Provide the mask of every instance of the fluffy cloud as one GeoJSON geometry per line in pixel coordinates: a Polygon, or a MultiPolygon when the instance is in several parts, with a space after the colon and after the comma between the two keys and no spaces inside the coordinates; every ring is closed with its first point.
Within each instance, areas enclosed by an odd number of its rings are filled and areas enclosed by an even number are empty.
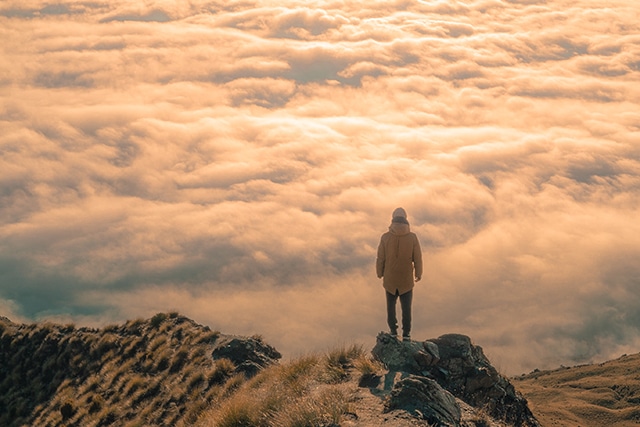
{"type": "Polygon", "coordinates": [[[415,336],[426,338],[454,331],[468,334],[509,372],[608,358],[638,349],[640,300],[636,299],[640,173],[638,86],[640,51],[635,28],[640,9],[623,1],[595,5],[588,1],[354,2],[233,2],[197,1],[179,5],[164,1],[91,3],[70,0],[54,3],[9,1],[0,6],[0,170],[0,309],[13,319],[65,319],[93,325],[175,309],[228,333],[261,333],[288,354],[350,340],[368,343],[384,327],[383,296],[373,270],[376,246],[395,206],[404,205],[422,242],[427,272],[415,292],[415,336]]]}

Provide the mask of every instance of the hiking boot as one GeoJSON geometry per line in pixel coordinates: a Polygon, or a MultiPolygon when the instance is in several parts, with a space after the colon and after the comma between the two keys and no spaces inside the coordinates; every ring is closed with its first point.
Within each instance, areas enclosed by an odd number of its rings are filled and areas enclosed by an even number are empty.
{"type": "Polygon", "coordinates": [[[411,337],[408,335],[403,335],[402,340],[404,342],[409,342],[411,341],[411,337]]]}

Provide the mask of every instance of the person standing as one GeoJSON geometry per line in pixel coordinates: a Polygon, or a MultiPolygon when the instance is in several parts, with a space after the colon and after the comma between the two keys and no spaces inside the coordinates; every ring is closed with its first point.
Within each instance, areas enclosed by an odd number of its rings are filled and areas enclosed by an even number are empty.
{"type": "Polygon", "coordinates": [[[400,299],[402,318],[402,333],[403,341],[410,341],[412,316],[411,314],[414,283],[421,280],[423,269],[421,248],[416,234],[410,231],[410,227],[405,209],[399,207],[393,211],[391,224],[388,231],[381,236],[377,252],[376,267],[377,277],[383,279],[383,285],[386,294],[387,310],[387,321],[391,335],[397,337],[398,333],[398,324],[396,314],[397,299],[400,299]]]}

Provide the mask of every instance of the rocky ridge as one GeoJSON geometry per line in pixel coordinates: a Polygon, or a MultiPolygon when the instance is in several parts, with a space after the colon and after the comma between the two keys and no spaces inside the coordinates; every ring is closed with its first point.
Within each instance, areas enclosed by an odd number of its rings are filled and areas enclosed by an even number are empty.
{"type": "Polygon", "coordinates": [[[297,425],[311,425],[321,427],[406,427],[410,426],[471,427],[539,427],[521,394],[491,366],[480,348],[463,335],[447,335],[427,341],[402,342],[381,332],[370,354],[359,346],[331,351],[326,356],[314,355],[279,364],[280,353],[257,336],[243,337],[221,334],[176,313],[160,313],[147,320],[140,319],[96,329],[46,323],[22,325],[0,317],[0,425],[10,427],[31,425],[46,426],[138,426],[173,425],[283,427],[297,425]]]}
{"type": "MultiPolygon", "coordinates": [[[[480,422],[471,422],[463,417],[463,408],[468,406],[483,411],[486,415],[484,423],[488,426],[491,422],[520,427],[540,427],[538,422],[528,407],[526,399],[517,391],[507,378],[499,374],[486,357],[480,346],[473,345],[469,337],[456,334],[450,334],[421,342],[417,341],[401,342],[387,333],[380,333],[372,352],[375,358],[384,364],[388,371],[383,389],[388,391],[385,406],[386,411],[401,409],[436,426],[451,427],[472,425],[477,426],[480,422]]],[[[377,386],[374,378],[371,385],[377,386]]]]}

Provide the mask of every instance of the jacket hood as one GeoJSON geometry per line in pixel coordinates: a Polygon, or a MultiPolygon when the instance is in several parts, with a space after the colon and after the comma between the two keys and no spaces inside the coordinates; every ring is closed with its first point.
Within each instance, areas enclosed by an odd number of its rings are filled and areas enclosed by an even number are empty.
{"type": "Polygon", "coordinates": [[[400,236],[404,235],[409,234],[410,230],[410,228],[409,224],[402,223],[392,222],[390,226],[389,225],[389,230],[392,234],[400,236]]]}

